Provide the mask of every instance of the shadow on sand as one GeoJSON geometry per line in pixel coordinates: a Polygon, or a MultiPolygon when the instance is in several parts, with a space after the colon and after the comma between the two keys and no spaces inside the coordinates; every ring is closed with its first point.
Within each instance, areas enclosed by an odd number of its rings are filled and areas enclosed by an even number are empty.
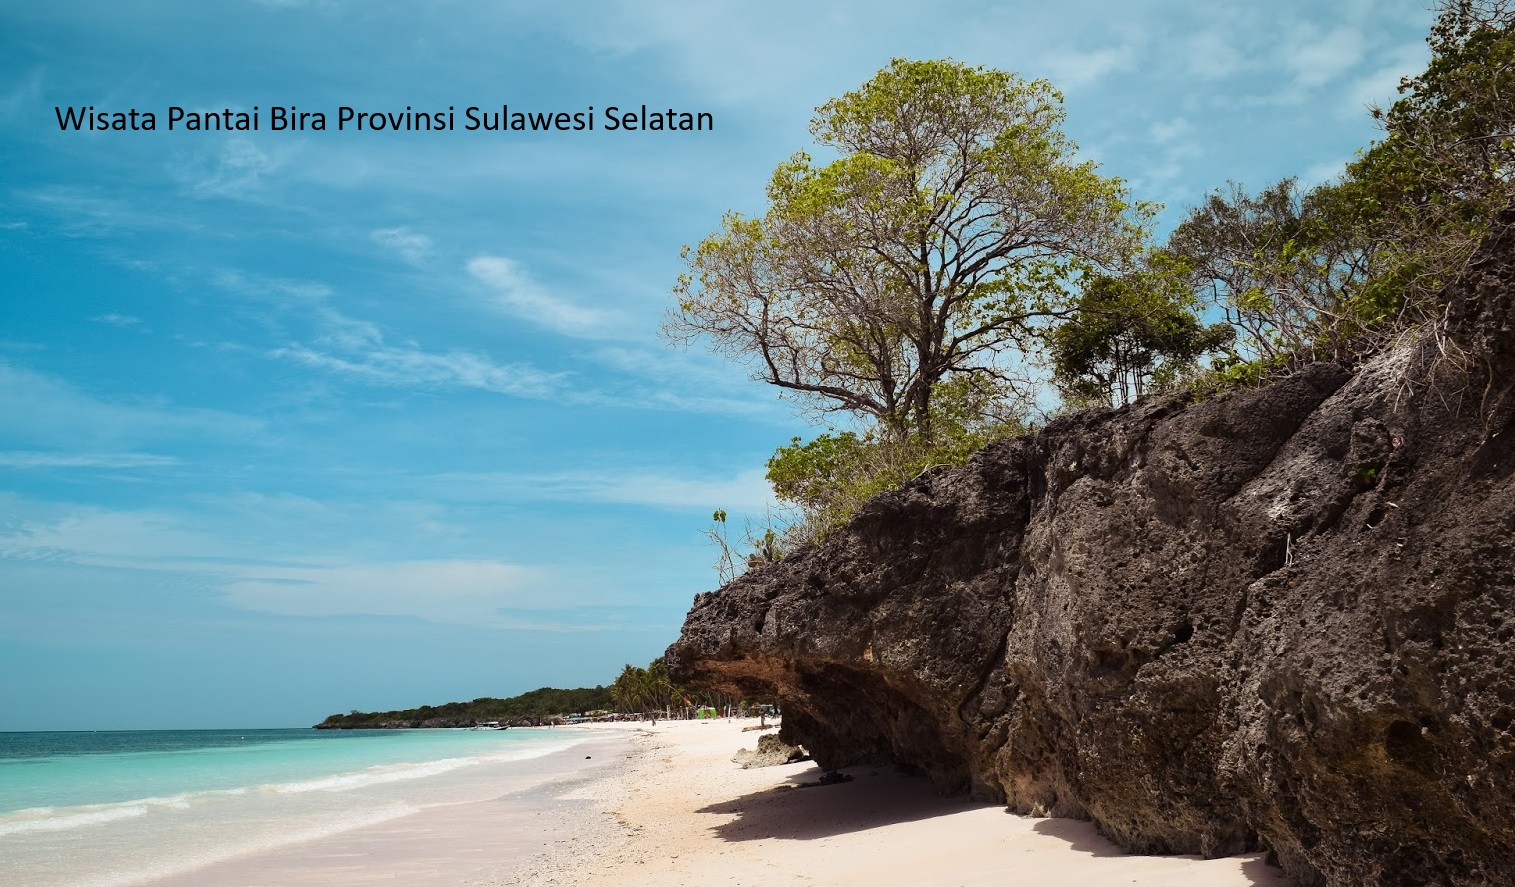
{"type": "Polygon", "coordinates": [[[698,812],[734,815],[738,818],[711,829],[722,840],[739,841],[766,839],[810,840],[871,829],[892,824],[917,821],[985,805],[962,798],[941,798],[926,778],[903,776],[886,767],[852,767],[841,772],[855,778],[848,782],[801,788],[804,783],[814,783],[824,774],[819,768],[811,767],[790,776],[785,785],[704,807],[698,812]]]}
{"type": "MultiPolygon", "coordinates": [[[[1070,850],[1098,858],[1119,857],[1129,854],[1100,834],[1094,824],[1086,821],[1058,818],[1037,819],[1032,826],[1032,830],[1039,834],[1057,838],[1068,843],[1070,850]]],[[[1289,882],[1281,870],[1266,863],[1264,854],[1259,853],[1246,858],[1240,867],[1241,873],[1252,887],[1288,887],[1289,882]]],[[[1177,858],[1199,860],[1203,857],[1191,855],[1182,855],[1177,858]]]]}
{"type": "MultiPolygon", "coordinates": [[[[994,804],[939,796],[926,778],[902,775],[887,767],[853,767],[842,771],[854,779],[839,784],[807,787],[801,785],[818,781],[824,771],[811,766],[788,777],[785,785],[700,808],[699,813],[734,815],[736,819],[716,825],[710,830],[722,840],[737,842],[766,839],[810,840],[857,832],[894,824],[919,821],[994,804]]],[[[1099,834],[1092,823],[1067,819],[1040,819],[1033,822],[1031,831],[1064,841],[1072,851],[1098,857],[1120,857],[1128,854],[1099,834]]],[[[1267,865],[1260,854],[1241,863],[1242,873],[1253,887],[1288,887],[1281,870],[1267,865]]]]}

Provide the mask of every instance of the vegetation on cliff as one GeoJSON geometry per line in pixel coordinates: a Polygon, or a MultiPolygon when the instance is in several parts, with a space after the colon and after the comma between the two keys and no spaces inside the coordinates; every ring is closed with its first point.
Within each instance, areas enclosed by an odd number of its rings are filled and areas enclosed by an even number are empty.
{"type": "Polygon", "coordinates": [[[774,171],[762,217],[727,213],[719,230],[685,252],[686,266],[665,331],[675,341],[700,340],[837,427],[781,447],[767,463],[772,488],[797,512],[788,532],[747,534],[769,552],[830,533],[874,493],[899,486],[933,465],[960,464],[984,443],[1019,432],[1055,399],[1066,407],[1127,404],[1145,393],[1184,386],[1204,391],[1255,383],[1321,359],[1353,363],[1445,320],[1442,288],[1458,275],[1515,192],[1515,14],[1507,0],[1443,0],[1428,42],[1434,56],[1424,73],[1404,80],[1394,105],[1372,111],[1384,132],[1336,180],[1307,189],[1291,178],[1252,192],[1233,182],[1190,210],[1162,244],[1153,239],[1154,206],[1130,195],[1125,183],[1076,158],[1076,146],[1063,134],[1062,96],[1048,83],[950,61],[895,61],[863,86],[818,108],[810,129],[818,144],[839,156],[821,167],[801,152],[774,171]]]}
{"type": "Polygon", "coordinates": [[[1179,395],[1061,417],[1020,438],[993,443],[962,466],[930,472],[871,500],[827,538],[697,598],[668,657],[674,679],[744,694],[773,693],[784,708],[783,740],[802,745],[823,768],[894,763],[921,769],[947,791],[970,791],[1023,813],[1087,818],[1128,851],[1221,855],[1265,849],[1299,887],[1485,887],[1508,884],[1515,865],[1515,667],[1508,653],[1515,632],[1515,210],[1508,211],[1459,279],[1437,296],[1447,307],[1445,325],[1354,365],[1321,360],[1267,383],[1196,401],[1179,395]]]}

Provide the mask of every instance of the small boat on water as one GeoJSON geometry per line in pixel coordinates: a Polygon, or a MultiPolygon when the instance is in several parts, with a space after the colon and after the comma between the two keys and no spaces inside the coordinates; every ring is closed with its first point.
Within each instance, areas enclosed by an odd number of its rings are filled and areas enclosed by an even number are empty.
{"type": "Polygon", "coordinates": [[[487,721],[473,726],[468,729],[473,730],[504,730],[509,728],[509,725],[502,725],[497,721],[487,721]]]}

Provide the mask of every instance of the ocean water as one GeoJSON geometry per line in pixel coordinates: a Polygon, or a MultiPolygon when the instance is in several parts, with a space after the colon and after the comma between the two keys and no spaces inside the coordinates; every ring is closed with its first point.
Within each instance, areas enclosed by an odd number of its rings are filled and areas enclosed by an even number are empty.
{"type": "Polygon", "coordinates": [[[502,780],[529,775],[532,761],[586,738],[575,730],[517,729],[502,731],[436,730],[330,731],[290,729],[36,733],[0,733],[0,885],[23,887],[129,887],[214,862],[386,821],[433,805],[485,799],[498,792],[502,780]]]}

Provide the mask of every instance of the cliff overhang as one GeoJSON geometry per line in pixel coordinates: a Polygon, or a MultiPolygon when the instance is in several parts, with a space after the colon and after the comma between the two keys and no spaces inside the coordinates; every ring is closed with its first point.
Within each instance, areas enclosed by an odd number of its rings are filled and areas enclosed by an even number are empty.
{"type": "Polygon", "coordinates": [[[1128,850],[1223,855],[1265,847],[1299,885],[1500,884],[1515,870],[1515,351],[1515,239],[1506,220],[1460,281],[1446,291],[1447,320],[1431,335],[1352,367],[1316,364],[1269,386],[1195,402],[1181,395],[1059,420],[1028,436],[992,445],[963,467],[935,471],[870,503],[828,539],[697,598],[668,657],[678,679],[782,700],[785,740],[800,743],[825,767],[886,760],[924,770],[942,788],[1000,800],[1017,812],[1088,818],[1128,850]]]}

